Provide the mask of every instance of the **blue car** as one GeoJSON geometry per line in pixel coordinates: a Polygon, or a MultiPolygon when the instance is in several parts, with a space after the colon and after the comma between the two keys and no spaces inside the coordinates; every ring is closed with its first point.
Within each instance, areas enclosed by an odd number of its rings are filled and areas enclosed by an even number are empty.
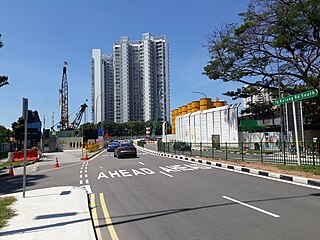
{"type": "Polygon", "coordinates": [[[114,152],[114,150],[118,147],[119,143],[117,142],[111,142],[109,145],[108,143],[107,152],[114,152]]]}

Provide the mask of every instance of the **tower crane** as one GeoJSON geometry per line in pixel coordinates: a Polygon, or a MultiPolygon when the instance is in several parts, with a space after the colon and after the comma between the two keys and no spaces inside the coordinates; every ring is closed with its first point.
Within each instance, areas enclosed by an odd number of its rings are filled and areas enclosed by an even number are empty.
{"type": "Polygon", "coordinates": [[[67,67],[65,67],[69,64],[66,61],[64,62],[62,79],[61,89],[59,89],[60,96],[61,114],[61,121],[60,119],[61,130],[65,130],[68,129],[69,125],[68,110],[68,88],[67,71],[67,67]]]}

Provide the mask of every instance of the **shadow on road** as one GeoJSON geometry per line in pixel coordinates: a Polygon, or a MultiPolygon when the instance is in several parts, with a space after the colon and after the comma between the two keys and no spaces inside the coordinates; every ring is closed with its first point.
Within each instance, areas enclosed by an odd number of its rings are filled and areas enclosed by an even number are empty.
{"type": "MultiPolygon", "coordinates": [[[[23,185],[23,176],[21,175],[16,175],[18,176],[8,177],[10,176],[1,178],[0,183],[0,195],[14,193],[22,191],[23,185]]],[[[40,181],[47,177],[45,174],[40,174],[36,175],[27,175],[27,187],[32,186],[36,184],[40,181]]]]}

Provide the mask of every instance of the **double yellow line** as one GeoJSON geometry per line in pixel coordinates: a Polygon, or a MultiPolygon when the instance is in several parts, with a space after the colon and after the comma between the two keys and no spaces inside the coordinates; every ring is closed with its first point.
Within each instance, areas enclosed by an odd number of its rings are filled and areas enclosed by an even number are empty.
{"type": "MultiPolygon", "coordinates": [[[[102,207],[103,214],[106,222],[108,226],[108,230],[110,234],[112,240],[119,240],[119,239],[115,230],[112,223],[107,207],[105,201],[103,193],[99,193],[100,202],[102,207]]],[[[92,210],[93,223],[94,223],[95,228],[98,240],[102,240],[103,239],[102,237],[101,230],[99,226],[99,221],[97,213],[97,208],[95,207],[92,210]]],[[[91,206],[96,206],[95,195],[96,194],[90,194],[90,204],[91,206]]]]}

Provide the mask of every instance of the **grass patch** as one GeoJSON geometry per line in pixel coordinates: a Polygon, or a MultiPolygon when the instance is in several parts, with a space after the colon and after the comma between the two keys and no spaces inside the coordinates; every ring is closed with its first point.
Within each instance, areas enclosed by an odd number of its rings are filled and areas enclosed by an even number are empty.
{"type": "Polygon", "coordinates": [[[17,200],[15,197],[1,197],[0,200],[0,229],[4,227],[7,223],[10,218],[17,215],[9,206],[17,200]]]}
{"type": "MultiPolygon", "coordinates": [[[[24,162],[22,161],[20,162],[12,162],[12,166],[19,166],[19,165],[23,166],[24,162]]],[[[11,163],[2,163],[1,165],[0,163],[0,168],[3,167],[10,167],[11,163]]],[[[29,164],[35,161],[27,161],[27,164],[29,164]]]]}
{"type": "Polygon", "coordinates": [[[312,173],[316,175],[320,175],[320,166],[294,166],[282,165],[278,167],[281,169],[291,171],[299,171],[312,173]]]}

